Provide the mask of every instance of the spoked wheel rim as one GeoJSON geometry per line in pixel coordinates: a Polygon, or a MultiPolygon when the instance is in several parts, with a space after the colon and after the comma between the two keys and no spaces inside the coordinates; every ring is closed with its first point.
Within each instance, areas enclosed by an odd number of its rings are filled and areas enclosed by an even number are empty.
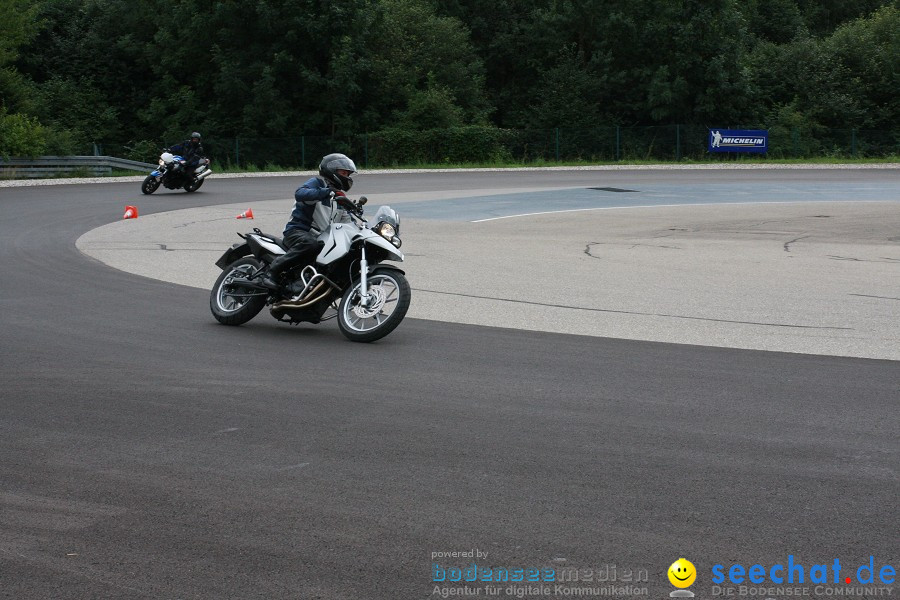
{"type": "Polygon", "coordinates": [[[374,331],[389,321],[396,310],[401,296],[400,284],[391,276],[383,274],[376,274],[369,277],[367,284],[370,299],[367,305],[363,304],[359,291],[360,284],[355,287],[349,300],[341,307],[343,324],[353,332],[364,333],[374,331]]]}
{"type": "Polygon", "coordinates": [[[254,268],[250,265],[242,265],[233,269],[222,281],[217,291],[216,299],[218,308],[224,313],[233,313],[238,311],[245,306],[252,296],[244,295],[239,294],[247,294],[246,288],[236,288],[232,284],[236,277],[247,279],[251,274],[254,268]]]}

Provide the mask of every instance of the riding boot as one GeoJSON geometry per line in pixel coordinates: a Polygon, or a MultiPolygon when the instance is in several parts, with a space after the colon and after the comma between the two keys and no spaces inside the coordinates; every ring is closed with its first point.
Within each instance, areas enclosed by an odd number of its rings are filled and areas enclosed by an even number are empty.
{"type": "Polygon", "coordinates": [[[278,259],[274,260],[265,274],[260,284],[271,290],[278,290],[281,286],[278,282],[281,270],[281,256],[278,259]]]}
{"type": "Polygon", "coordinates": [[[309,260],[310,252],[316,252],[324,244],[317,241],[313,235],[308,232],[297,231],[285,236],[284,243],[289,247],[286,253],[274,259],[270,265],[267,273],[261,283],[267,288],[275,290],[280,288],[279,275],[284,271],[295,266],[299,263],[309,260]]]}

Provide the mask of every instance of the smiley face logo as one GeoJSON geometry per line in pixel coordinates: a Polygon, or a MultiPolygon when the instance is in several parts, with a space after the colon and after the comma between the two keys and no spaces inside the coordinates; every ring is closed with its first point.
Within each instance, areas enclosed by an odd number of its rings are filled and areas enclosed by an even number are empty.
{"type": "Polygon", "coordinates": [[[678,588],[686,588],[693,584],[696,578],[697,572],[695,567],[691,562],[684,558],[678,558],[669,568],[667,574],[672,585],[678,588]]]}

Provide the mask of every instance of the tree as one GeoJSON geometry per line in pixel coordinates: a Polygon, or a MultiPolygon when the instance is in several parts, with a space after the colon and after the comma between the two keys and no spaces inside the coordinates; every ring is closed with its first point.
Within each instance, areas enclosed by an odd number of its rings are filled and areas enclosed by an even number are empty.
{"type": "Polygon", "coordinates": [[[373,8],[371,0],[347,0],[337,3],[322,3],[311,0],[282,0],[248,4],[231,1],[215,3],[196,36],[178,23],[164,27],[166,38],[176,45],[197,47],[207,54],[203,69],[192,78],[209,115],[205,126],[221,135],[250,135],[280,137],[289,135],[333,133],[342,128],[354,129],[358,124],[352,116],[357,113],[355,103],[361,96],[359,82],[365,63],[362,48],[373,8]],[[360,32],[358,37],[347,32],[360,32]]]}
{"type": "Polygon", "coordinates": [[[815,36],[820,37],[827,36],[834,32],[837,27],[844,23],[870,14],[881,6],[892,4],[881,0],[854,0],[850,3],[846,0],[797,0],[798,7],[803,14],[807,29],[815,36]]]}
{"type": "Polygon", "coordinates": [[[73,144],[83,147],[94,141],[119,139],[120,133],[118,112],[108,104],[104,95],[88,77],[74,79],[54,76],[35,89],[33,100],[33,113],[39,116],[40,120],[57,132],[70,131],[73,144]]]}
{"type": "Polygon", "coordinates": [[[871,16],[854,20],[839,27],[832,36],[824,40],[822,49],[840,69],[844,76],[835,82],[835,87],[844,97],[851,98],[849,105],[858,108],[855,113],[836,114],[835,126],[894,129],[900,114],[900,100],[897,93],[900,88],[900,70],[897,66],[900,55],[900,10],[895,6],[886,6],[874,12],[871,16]]]}
{"type": "Polygon", "coordinates": [[[485,95],[491,99],[493,123],[506,127],[519,127],[524,125],[524,113],[530,104],[535,79],[543,70],[534,60],[554,62],[563,48],[568,47],[568,38],[557,38],[545,35],[538,23],[543,20],[543,15],[537,16],[535,12],[545,8],[548,3],[544,0],[494,0],[487,11],[483,0],[445,0],[437,3],[438,14],[455,18],[470,29],[470,40],[475,52],[483,62],[485,95]]]}
{"type": "Polygon", "coordinates": [[[189,131],[200,130],[206,138],[242,138],[279,138],[283,142],[259,144],[269,155],[298,136],[330,136],[330,143],[365,131],[441,129],[490,124],[510,128],[588,128],[606,126],[783,122],[806,127],[895,127],[897,112],[897,5],[894,1],[784,0],[494,0],[487,11],[481,0],[261,0],[257,2],[183,0],[175,3],[158,0],[0,0],[0,92],[7,117],[18,114],[44,127],[47,140],[117,142],[128,145],[182,139],[189,131]]]}
{"type": "Polygon", "coordinates": [[[0,21],[0,105],[9,110],[15,111],[27,108],[29,95],[27,85],[15,67],[15,63],[20,54],[20,49],[28,43],[37,33],[40,25],[37,16],[37,6],[31,6],[24,0],[0,0],[0,13],[4,17],[0,21]]]}
{"type": "Polygon", "coordinates": [[[861,18],[841,26],[832,35],[820,40],[810,37],[798,39],[789,44],[761,43],[752,53],[749,62],[755,88],[759,91],[758,102],[766,109],[768,122],[777,123],[785,114],[792,123],[803,121],[810,128],[894,128],[900,111],[900,103],[895,92],[900,83],[896,62],[900,52],[900,10],[888,5],[866,18],[861,18]]]}
{"type": "Polygon", "coordinates": [[[574,43],[568,47],[560,50],[557,62],[542,73],[537,80],[537,85],[529,90],[530,105],[517,119],[524,127],[545,129],[557,127],[567,127],[588,128],[609,123],[615,117],[605,112],[601,99],[610,95],[605,74],[597,71],[587,62],[574,43]]]}
{"type": "Polygon", "coordinates": [[[54,130],[68,130],[76,141],[124,138],[139,127],[138,108],[150,101],[146,91],[152,84],[147,65],[157,57],[145,54],[147,42],[152,38],[153,7],[151,2],[135,3],[122,0],[46,0],[37,5],[40,9],[38,16],[44,25],[37,36],[25,47],[18,63],[22,71],[34,83],[36,103],[32,110],[42,121],[53,125],[54,130]]]}
{"type": "Polygon", "coordinates": [[[24,0],[0,0],[0,12],[4,17],[0,22],[0,66],[5,67],[14,62],[18,57],[20,48],[33,38],[37,32],[38,24],[36,17],[38,7],[24,0]]]}
{"type": "Polygon", "coordinates": [[[798,36],[807,34],[807,27],[799,8],[794,0],[746,0],[738,5],[747,23],[749,32],[762,40],[781,44],[790,42],[798,36]]]}
{"type": "Polygon", "coordinates": [[[462,109],[455,104],[452,92],[446,87],[438,85],[431,77],[427,88],[423,90],[414,90],[407,101],[407,108],[399,114],[398,120],[401,127],[414,130],[446,129],[462,125],[464,120],[462,109]]]}
{"type": "Polygon", "coordinates": [[[849,77],[847,70],[829,54],[823,51],[822,43],[812,38],[805,38],[786,45],[762,44],[754,51],[750,61],[755,86],[759,93],[758,101],[765,111],[764,120],[770,123],[777,122],[777,115],[790,115],[791,121],[797,121],[800,117],[811,126],[845,124],[860,117],[860,107],[845,94],[838,83],[841,79],[849,77]]]}
{"type": "Polygon", "coordinates": [[[371,70],[368,79],[377,113],[382,120],[402,120],[408,112],[410,101],[420,102],[430,94],[441,94],[449,104],[458,109],[464,123],[485,123],[491,109],[484,92],[484,67],[469,40],[469,32],[457,18],[438,16],[433,5],[425,0],[380,0],[378,18],[373,23],[373,31],[368,40],[371,70]]]}

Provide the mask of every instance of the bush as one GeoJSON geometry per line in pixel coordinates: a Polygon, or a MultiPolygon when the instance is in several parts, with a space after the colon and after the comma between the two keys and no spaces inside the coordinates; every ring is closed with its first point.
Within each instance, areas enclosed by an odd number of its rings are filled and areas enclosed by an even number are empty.
{"type": "Polygon", "coordinates": [[[54,156],[64,156],[84,154],[88,153],[83,144],[76,139],[79,136],[70,130],[66,129],[60,130],[53,127],[45,127],[47,143],[43,153],[54,156]]]}
{"type": "Polygon", "coordinates": [[[161,142],[150,140],[139,140],[139,141],[127,143],[124,147],[124,158],[132,160],[154,164],[157,162],[162,146],[161,142]]]}
{"type": "Polygon", "coordinates": [[[11,156],[26,157],[35,157],[44,154],[47,146],[47,130],[37,120],[18,113],[9,114],[4,106],[0,106],[0,155],[7,159],[11,156]]]}
{"type": "Polygon", "coordinates": [[[369,135],[369,163],[385,166],[395,166],[403,164],[450,164],[483,163],[509,160],[511,156],[509,148],[517,135],[515,131],[486,126],[462,126],[435,130],[415,131],[404,129],[387,129],[369,135]]]}
{"type": "Polygon", "coordinates": [[[822,138],[825,129],[812,118],[792,105],[780,107],[773,115],[768,128],[769,132],[769,155],[776,158],[787,157],[794,158],[820,156],[824,154],[822,138]]]}

